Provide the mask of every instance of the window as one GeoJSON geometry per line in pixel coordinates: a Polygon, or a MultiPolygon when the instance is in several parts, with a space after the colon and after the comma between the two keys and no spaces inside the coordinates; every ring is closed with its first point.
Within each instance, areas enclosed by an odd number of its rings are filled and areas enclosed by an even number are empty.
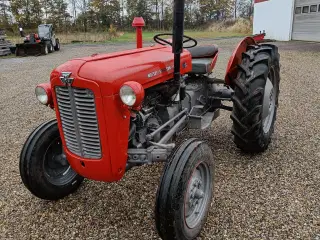
{"type": "Polygon", "coordinates": [[[304,6],[302,12],[303,13],[309,13],[309,6],[304,6]]]}
{"type": "Polygon", "coordinates": [[[302,8],[300,7],[296,7],[295,12],[295,14],[301,14],[301,12],[302,8]]]}
{"type": "Polygon", "coordinates": [[[316,12],[317,12],[318,8],[318,6],[316,5],[311,5],[310,10],[311,13],[316,12]]]}
{"type": "Polygon", "coordinates": [[[319,7],[318,11],[320,12],[320,5],[319,3],[319,7]]]}

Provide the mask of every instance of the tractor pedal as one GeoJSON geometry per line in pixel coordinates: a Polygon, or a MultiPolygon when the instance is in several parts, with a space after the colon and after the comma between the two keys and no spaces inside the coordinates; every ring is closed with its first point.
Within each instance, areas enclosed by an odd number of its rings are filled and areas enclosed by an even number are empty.
{"type": "Polygon", "coordinates": [[[212,121],[216,119],[216,118],[220,116],[220,110],[218,109],[212,112],[213,111],[208,111],[212,108],[206,108],[202,105],[197,105],[193,107],[189,115],[189,128],[192,129],[201,129],[203,130],[211,126],[212,121]]]}

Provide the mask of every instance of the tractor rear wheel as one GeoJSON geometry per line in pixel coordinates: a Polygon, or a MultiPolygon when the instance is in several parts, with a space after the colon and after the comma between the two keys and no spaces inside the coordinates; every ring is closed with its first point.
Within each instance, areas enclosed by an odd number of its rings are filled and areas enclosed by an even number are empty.
{"type": "Polygon", "coordinates": [[[84,179],[74,171],[69,164],[63,151],[62,144],[58,128],[57,121],[53,120],[43,124],[36,129],[29,137],[23,147],[20,157],[20,174],[23,182],[30,192],[39,198],[47,200],[56,200],[64,198],[78,189],[84,179]]]}
{"type": "Polygon", "coordinates": [[[195,239],[200,233],[206,221],[213,194],[214,163],[212,151],[206,143],[199,141],[195,139],[191,139],[184,142],[171,156],[164,170],[159,188],[157,194],[155,211],[156,225],[160,237],[165,240],[188,240],[195,239]]]}
{"type": "Polygon", "coordinates": [[[233,122],[232,132],[234,136],[234,141],[239,148],[245,152],[256,153],[265,151],[269,146],[274,129],[276,119],[278,104],[280,77],[280,68],[279,61],[280,57],[277,46],[272,45],[259,45],[249,46],[248,51],[244,53],[242,62],[239,66],[238,78],[234,81],[235,93],[232,98],[234,106],[231,118],[233,122]]]}

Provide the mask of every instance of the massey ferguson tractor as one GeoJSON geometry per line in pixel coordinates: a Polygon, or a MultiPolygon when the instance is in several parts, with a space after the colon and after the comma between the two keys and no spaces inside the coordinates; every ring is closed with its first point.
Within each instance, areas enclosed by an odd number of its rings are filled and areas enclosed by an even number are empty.
{"type": "MultiPolygon", "coordinates": [[[[274,129],[278,104],[280,73],[278,48],[273,45],[257,43],[258,37],[246,37],[238,45],[231,57],[223,80],[212,78],[212,73],[218,57],[218,49],[217,45],[197,46],[197,41],[191,37],[184,36],[184,0],[174,0],[174,24],[173,34],[156,35],[154,39],[157,44],[155,46],[108,54],[95,55],[71,60],[55,69],[51,74],[50,83],[39,84],[35,90],[37,99],[43,104],[52,108],[56,114],[56,119],[42,124],[29,136],[22,150],[20,160],[20,173],[25,186],[37,197],[47,200],[57,200],[65,197],[78,189],[84,178],[107,182],[120,181],[129,169],[147,164],[166,162],[156,196],[155,213],[155,220],[158,233],[162,239],[190,240],[196,238],[204,225],[213,198],[214,162],[214,155],[211,148],[201,139],[187,139],[178,147],[175,142],[177,135],[186,129],[207,130],[219,115],[220,110],[231,111],[232,129],[235,145],[246,153],[259,153],[268,149],[274,129]],[[233,101],[233,106],[222,104],[226,101],[233,101]]],[[[134,26],[143,26],[143,20],[138,18],[134,26]]],[[[140,33],[137,46],[141,45],[140,33]]]]}

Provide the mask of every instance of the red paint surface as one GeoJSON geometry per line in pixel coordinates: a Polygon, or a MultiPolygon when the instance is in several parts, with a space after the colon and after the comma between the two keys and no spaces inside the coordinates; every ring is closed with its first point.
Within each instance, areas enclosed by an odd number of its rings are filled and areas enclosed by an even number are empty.
{"type": "Polygon", "coordinates": [[[255,4],[258,3],[269,1],[270,0],[255,0],[254,2],[255,4]]]}
{"type": "Polygon", "coordinates": [[[210,72],[213,70],[217,62],[218,57],[219,53],[219,50],[215,55],[212,61],[212,63],[210,67],[210,72]]]}
{"type": "Polygon", "coordinates": [[[142,48],[143,46],[143,40],[142,29],[145,25],[145,22],[143,18],[141,17],[135,17],[133,21],[132,26],[136,28],[136,38],[137,48],[142,48]]]}
{"type": "MultiPolygon", "coordinates": [[[[70,164],[75,171],[86,178],[100,181],[111,182],[120,180],[124,176],[127,160],[128,143],[130,119],[130,112],[128,108],[124,107],[119,95],[119,91],[122,85],[127,82],[132,81],[140,83],[144,89],[148,88],[173,78],[173,56],[171,47],[159,46],[108,54],[96,55],[84,58],[71,60],[55,69],[51,75],[51,82],[53,97],[59,129],[61,135],[65,153],[70,164]],[[61,72],[71,72],[74,79],[72,86],[78,88],[85,88],[90,89],[94,92],[97,116],[101,142],[102,154],[102,158],[98,160],[93,160],[83,159],[71,153],[67,148],[63,133],[55,95],[55,86],[63,86],[60,80],[61,72]],[[151,77],[147,75],[153,72],[157,72],[157,74],[151,77]],[[169,67],[171,69],[167,71],[163,71],[169,67]],[[81,163],[85,164],[84,168],[81,163]]],[[[184,74],[192,70],[191,54],[187,51],[184,51],[181,57],[181,72],[184,74]]]]}
{"type": "Polygon", "coordinates": [[[257,34],[253,36],[253,38],[256,42],[257,43],[262,42],[264,39],[266,34],[264,33],[260,33],[262,34],[257,34]]]}
{"type": "Polygon", "coordinates": [[[247,37],[243,39],[238,45],[230,58],[229,63],[228,63],[226,72],[225,79],[226,84],[232,87],[233,87],[233,81],[237,76],[238,72],[238,68],[237,67],[242,61],[242,54],[247,51],[247,47],[250,45],[252,45],[256,44],[256,43],[253,37],[247,37]]]}
{"type": "MultiPolygon", "coordinates": [[[[108,96],[118,94],[121,87],[125,82],[131,81],[135,81],[141,84],[146,89],[173,78],[174,55],[173,55],[171,47],[162,46],[156,45],[158,46],[132,50],[123,52],[99,55],[94,57],[82,58],[82,60],[86,62],[78,69],[78,74],[81,78],[93,80],[98,83],[101,88],[101,92],[103,96],[108,96]],[[171,70],[160,73],[161,70],[166,68],[171,66],[171,70]],[[149,74],[155,72],[159,73],[153,77],[148,77],[149,74]]],[[[192,70],[192,65],[191,56],[188,51],[184,51],[181,56],[181,73],[184,74],[192,70]],[[185,63],[187,67],[183,68],[185,63]]]]}

